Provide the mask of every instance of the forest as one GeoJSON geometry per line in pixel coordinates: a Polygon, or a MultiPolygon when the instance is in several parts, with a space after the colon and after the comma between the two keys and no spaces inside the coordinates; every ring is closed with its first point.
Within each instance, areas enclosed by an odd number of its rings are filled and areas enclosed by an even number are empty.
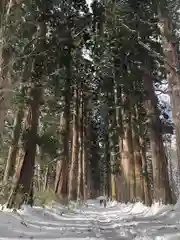
{"type": "Polygon", "coordinates": [[[8,208],[19,208],[24,204],[33,205],[51,198],[65,202],[74,200],[83,201],[103,195],[120,202],[141,202],[149,206],[154,202],[160,202],[164,204],[171,204],[177,201],[180,186],[178,175],[180,168],[180,79],[179,50],[180,2],[175,0],[94,0],[89,3],[84,0],[0,0],[0,162],[0,203],[6,203],[8,208]],[[175,135],[176,160],[172,160],[168,154],[168,146],[175,135]],[[177,168],[175,173],[172,168],[172,161],[176,161],[177,168]],[[170,103],[164,100],[163,95],[168,95],[170,103]],[[176,181],[172,177],[177,174],[176,181]]]}

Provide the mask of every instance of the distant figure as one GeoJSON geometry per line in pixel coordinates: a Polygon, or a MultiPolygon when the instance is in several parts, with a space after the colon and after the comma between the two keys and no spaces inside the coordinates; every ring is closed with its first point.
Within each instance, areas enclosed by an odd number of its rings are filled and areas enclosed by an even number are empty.
{"type": "Polygon", "coordinates": [[[105,208],[107,204],[107,203],[106,199],[103,200],[104,208],[105,208]]]}
{"type": "Polygon", "coordinates": [[[102,205],[104,200],[102,199],[100,199],[100,205],[102,205]]]}

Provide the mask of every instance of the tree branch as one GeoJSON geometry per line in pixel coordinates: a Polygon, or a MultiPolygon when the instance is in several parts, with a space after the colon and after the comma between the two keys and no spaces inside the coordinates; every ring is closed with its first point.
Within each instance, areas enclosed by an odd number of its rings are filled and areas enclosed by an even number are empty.
{"type": "MultiPolygon", "coordinates": [[[[140,37],[136,37],[138,38],[136,39],[139,44],[140,45],[145,49],[151,54],[151,56],[155,57],[161,61],[165,63],[174,71],[175,71],[175,73],[179,75],[180,71],[180,69],[178,69],[166,60],[165,57],[164,57],[160,54],[154,50],[150,48],[147,44],[143,43],[140,39],[140,37]]],[[[121,26],[128,30],[128,31],[132,33],[136,33],[136,30],[131,29],[130,27],[123,23],[123,20],[120,20],[121,26]]]]}

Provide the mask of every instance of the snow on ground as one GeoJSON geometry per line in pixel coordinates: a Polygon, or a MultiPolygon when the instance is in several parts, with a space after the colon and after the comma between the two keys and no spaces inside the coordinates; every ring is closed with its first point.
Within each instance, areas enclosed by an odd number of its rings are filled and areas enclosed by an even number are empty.
{"type": "Polygon", "coordinates": [[[150,208],[147,207],[140,203],[126,205],[113,202],[107,204],[107,208],[100,206],[98,200],[89,200],[86,206],[79,208],[75,205],[70,207],[65,207],[61,205],[53,205],[47,208],[35,207],[34,208],[26,207],[19,211],[7,211],[9,210],[0,211],[0,240],[11,239],[37,239],[52,240],[56,239],[65,240],[129,240],[133,239],[138,240],[176,240],[180,239],[180,201],[174,206],[166,206],[155,204],[150,208]]]}

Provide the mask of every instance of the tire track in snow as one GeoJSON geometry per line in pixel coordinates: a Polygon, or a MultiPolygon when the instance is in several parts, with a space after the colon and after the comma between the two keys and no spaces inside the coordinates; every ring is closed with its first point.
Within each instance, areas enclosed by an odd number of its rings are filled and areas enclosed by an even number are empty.
{"type": "Polygon", "coordinates": [[[98,212],[97,213],[94,220],[91,222],[92,226],[92,230],[96,238],[96,239],[109,240],[128,240],[133,239],[128,237],[122,236],[120,235],[120,231],[118,232],[114,226],[112,225],[114,225],[113,221],[114,215],[108,214],[109,213],[108,208],[105,208],[104,211],[98,212]]]}
{"type": "Polygon", "coordinates": [[[177,210],[173,212],[169,206],[166,210],[151,212],[152,209],[146,207],[139,203],[134,205],[116,204],[117,205],[107,204],[107,208],[100,207],[97,201],[91,201],[91,204],[77,208],[75,207],[70,209],[60,205],[50,207],[45,209],[38,207],[31,208],[25,207],[25,210],[18,211],[18,215],[11,212],[0,212],[0,239],[16,239],[51,240],[55,239],[66,240],[141,240],[170,239],[174,240],[179,238],[157,238],[169,235],[172,236],[180,236],[180,210],[177,215],[177,210]],[[22,224],[22,217],[25,221],[26,225],[22,224]]]}

